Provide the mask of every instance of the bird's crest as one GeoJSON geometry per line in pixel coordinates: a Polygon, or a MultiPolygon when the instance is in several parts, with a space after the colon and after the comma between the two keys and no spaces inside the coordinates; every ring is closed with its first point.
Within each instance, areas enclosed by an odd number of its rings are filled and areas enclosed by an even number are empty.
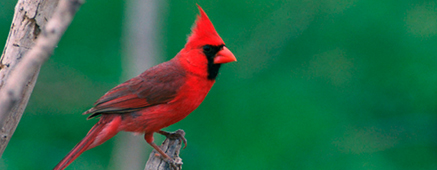
{"type": "Polygon", "coordinates": [[[192,32],[188,39],[187,43],[185,47],[197,48],[197,47],[205,45],[223,45],[224,43],[222,39],[218,34],[215,29],[212,23],[202,8],[198,5],[197,4],[200,13],[201,14],[197,16],[197,19],[195,23],[192,28],[192,32]]]}

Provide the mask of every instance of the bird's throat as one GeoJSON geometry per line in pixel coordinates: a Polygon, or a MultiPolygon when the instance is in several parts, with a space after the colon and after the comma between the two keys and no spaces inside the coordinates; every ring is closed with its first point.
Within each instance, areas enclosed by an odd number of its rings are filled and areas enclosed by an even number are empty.
{"type": "Polygon", "coordinates": [[[221,64],[214,64],[213,61],[208,61],[208,74],[207,78],[210,80],[215,80],[218,75],[218,74],[221,64]]]}

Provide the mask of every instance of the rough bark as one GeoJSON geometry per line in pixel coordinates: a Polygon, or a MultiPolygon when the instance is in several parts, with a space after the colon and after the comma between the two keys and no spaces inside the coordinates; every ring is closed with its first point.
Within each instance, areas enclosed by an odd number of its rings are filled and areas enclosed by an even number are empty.
{"type": "Polygon", "coordinates": [[[0,156],[1,156],[17,126],[23,113],[36,81],[41,65],[49,58],[64,32],[70,24],[75,14],[83,2],[80,0],[59,0],[42,0],[19,0],[15,8],[15,12],[9,35],[0,61],[0,156]]]}
{"type": "MultiPolygon", "coordinates": [[[[183,165],[182,164],[182,160],[179,156],[180,150],[182,146],[182,142],[180,139],[176,138],[167,138],[161,145],[160,147],[166,154],[174,159],[176,163],[183,165]]],[[[149,157],[144,170],[170,170],[175,169],[170,166],[170,165],[157,155],[159,155],[159,153],[155,150],[153,150],[149,157]]],[[[180,134],[185,137],[185,133],[184,131],[180,129],[175,132],[180,134]]],[[[182,166],[180,166],[179,169],[182,169],[182,166]]]]}

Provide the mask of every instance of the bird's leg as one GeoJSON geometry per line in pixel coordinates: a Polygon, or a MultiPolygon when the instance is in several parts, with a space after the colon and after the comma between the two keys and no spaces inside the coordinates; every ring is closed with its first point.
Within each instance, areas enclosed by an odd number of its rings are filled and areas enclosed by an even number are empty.
{"type": "Polygon", "coordinates": [[[174,132],[168,132],[160,130],[160,131],[157,132],[160,133],[162,135],[166,136],[167,138],[171,138],[175,139],[174,138],[178,139],[182,142],[184,142],[184,146],[183,149],[185,149],[187,145],[187,139],[184,137],[185,133],[183,130],[178,130],[174,132]]]}
{"type": "Polygon", "coordinates": [[[168,163],[174,168],[172,169],[182,169],[179,167],[183,164],[177,163],[160,148],[153,142],[153,133],[146,133],[144,137],[145,137],[146,142],[150,145],[157,151],[158,151],[162,159],[168,163]]]}

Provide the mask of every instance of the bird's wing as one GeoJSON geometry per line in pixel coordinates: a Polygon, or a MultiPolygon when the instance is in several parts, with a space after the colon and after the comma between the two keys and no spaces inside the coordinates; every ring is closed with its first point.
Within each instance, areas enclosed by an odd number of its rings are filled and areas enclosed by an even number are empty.
{"type": "Polygon", "coordinates": [[[102,113],[126,113],[142,109],[151,106],[166,103],[172,100],[176,96],[178,91],[185,81],[185,71],[179,67],[175,66],[175,63],[167,62],[151,68],[140,75],[125,82],[117,86],[109,91],[96,102],[94,107],[84,113],[85,114],[92,114],[87,118],[91,118],[99,115],[102,113]]]}

